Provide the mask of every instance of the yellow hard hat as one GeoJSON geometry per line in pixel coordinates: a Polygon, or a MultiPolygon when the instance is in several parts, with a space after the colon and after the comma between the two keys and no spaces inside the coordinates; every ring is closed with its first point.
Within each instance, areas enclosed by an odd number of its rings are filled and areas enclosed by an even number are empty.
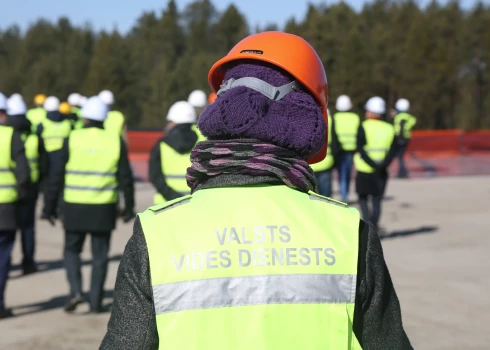
{"type": "Polygon", "coordinates": [[[67,115],[71,113],[71,107],[69,103],[67,102],[62,102],[59,107],[59,111],[61,114],[65,114],[67,115]]]}
{"type": "Polygon", "coordinates": [[[39,105],[43,105],[46,99],[46,95],[44,94],[37,94],[34,98],[34,104],[39,105]]]}

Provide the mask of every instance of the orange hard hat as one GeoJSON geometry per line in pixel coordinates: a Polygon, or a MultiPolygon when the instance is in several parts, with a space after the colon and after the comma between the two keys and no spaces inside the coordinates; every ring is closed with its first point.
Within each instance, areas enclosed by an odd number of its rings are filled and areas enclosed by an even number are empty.
{"type": "Polygon", "coordinates": [[[62,115],[63,114],[67,115],[71,113],[71,107],[69,103],[67,102],[62,102],[59,107],[59,111],[62,115]]]}
{"type": "MultiPolygon", "coordinates": [[[[295,35],[282,32],[264,32],[249,36],[239,42],[228,54],[213,65],[208,75],[208,81],[212,89],[217,92],[223,82],[228,63],[233,61],[242,60],[256,60],[269,63],[282,69],[290,74],[306,88],[314,97],[322,108],[324,119],[327,124],[328,87],[326,74],[321,60],[310,44],[302,38],[295,35]]],[[[326,142],[321,151],[307,160],[311,164],[319,162],[325,158],[328,142],[326,142]]]]}
{"type": "Polygon", "coordinates": [[[214,103],[217,97],[217,94],[215,92],[211,92],[208,96],[208,102],[209,104],[214,103]]]}
{"type": "Polygon", "coordinates": [[[34,104],[37,105],[42,106],[47,98],[45,94],[37,94],[34,98],[34,104]]]}

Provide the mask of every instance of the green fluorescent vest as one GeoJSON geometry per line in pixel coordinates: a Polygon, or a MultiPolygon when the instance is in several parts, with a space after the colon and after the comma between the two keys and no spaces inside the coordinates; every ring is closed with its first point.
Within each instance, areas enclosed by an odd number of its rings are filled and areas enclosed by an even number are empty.
{"type": "Polygon", "coordinates": [[[232,349],[237,350],[296,349],[361,349],[352,329],[356,291],[359,214],[357,210],[312,193],[308,195],[284,186],[244,186],[238,187],[206,189],[162,205],[153,207],[139,215],[147,243],[160,349],[232,349]]]}
{"type": "Polygon", "coordinates": [[[408,113],[400,113],[395,116],[394,123],[395,131],[397,136],[400,136],[401,132],[401,125],[402,121],[405,121],[405,124],[402,136],[406,139],[410,139],[412,130],[416,123],[416,118],[410,114],[408,113]]]}
{"type": "Polygon", "coordinates": [[[32,132],[36,132],[38,125],[42,123],[45,120],[47,112],[41,107],[37,107],[27,111],[26,117],[28,118],[32,125],[32,132]]]}
{"type": "Polygon", "coordinates": [[[124,118],[123,114],[119,111],[113,110],[108,113],[107,118],[104,122],[104,129],[113,132],[117,133],[118,135],[122,135],[124,126],[124,118]]]}
{"type": "MultiPolygon", "coordinates": [[[[395,135],[394,129],[392,125],[382,120],[369,119],[362,122],[362,126],[364,129],[366,137],[366,144],[364,145],[364,149],[370,158],[375,162],[382,162],[386,157],[393,142],[395,135]]],[[[362,159],[360,153],[356,153],[354,159],[354,164],[357,171],[367,173],[372,173],[376,170],[373,168],[362,159]]]]}
{"type": "Polygon", "coordinates": [[[120,155],[120,137],[111,132],[96,128],[86,128],[73,131],[69,137],[69,160],[66,166],[65,175],[64,200],[68,203],[89,204],[109,204],[116,203],[118,198],[118,185],[117,174],[120,155]]]}
{"type": "Polygon", "coordinates": [[[29,164],[31,177],[31,182],[36,184],[39,180],[39,137],[35,134],[30,134],[23,137],[25,148],[25,152],[27,160],[29,164]]]}
{"type": "Polygon", "coordinates": [[[18,197],[16,186],[17,183],[14,171],[15,167],[15,162],[12,161],[11,156],[11,149],[12,137],[14,129],[10,127],[0,125],[0,199],[0,203],[4,204],[7,203],[12,203],[17,201],[18,197]]]}
{"type": "Polygon", "coordinates": [[[344,151],[355,151],[357,146],[357,131],[360,124],[360,118],[357,114],[350,112],[338,112],[334,114],[335,124],[335,129],[341,146],[344,151]]]}
{"type": "Polygon", "coordinates": [[[312,168],[314,172],[320,172],[325,171],[331,169],[334,165],[334,158],[332,154],[331,145],[331,134],[332,136],[331,130],[332,120],[330,116],[328,116],[328,143],[327,154],[325,158],[325,159],[318,163],[311,165],[311,169],[312,168]]]}
{"type": "Polygon", "coordinates": [[[56,122],[46,119],[42,122],[43,126],[43,130],[41,136],[43,138],[44,146],[47,152],[53,152],[62,149],[64,139],[68,137],[71,131],[71,125],[70,121],[66,120],[60,122],[56,122]]]}
{"type": "Polygon", "coordinates": [[[76,121],[71,121],[73,129],[80,129],[84,128],[84,123],[82,118],[81,109],[78,107],[72,107],[71,109],[71,113],[76,115],[78,117],[76,121]]]}
{"type": "Polygon", "coordinates": [[[196,124],[193,124],[191,128],[197,135],[198,137],[197,142],[199,142],[206,141],[207,139],[200,131],[197,126],[196,124]]]}
{"type": "MultiPolygon", "coordinates": [[[[190,159],[190,153],[184,154],[179,153],[172,148],[165,142],[160,142],[161,164],[161,169],[166,179],[168,186],[179,193],[186,194],[190,193],[185,176],[188,168],[191,164],[190,159]]],[[[154,204],[160,204],[165,202],[166,200],[161,194],[157,193],[154,197],[154,204]]]]}

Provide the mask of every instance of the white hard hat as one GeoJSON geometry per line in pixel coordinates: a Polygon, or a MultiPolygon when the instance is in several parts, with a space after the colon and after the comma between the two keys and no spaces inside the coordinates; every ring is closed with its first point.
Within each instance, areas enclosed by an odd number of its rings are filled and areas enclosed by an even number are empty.
{"type": "Polygon", "coordinates": [[[50,97],[47,97],[44,103],[44,109],[48,112],[58,111],[60,103],[60,101],[57,97],[53,96],[48,96],[50,97]]]}
{"type": "Polygon", "coordinates": [[[185,101],[180,101],[173,104],[170,108],[167,115],[167,120],[173,122],[177,124],[191,123],[195,123],[197,119],[196,111],[193,106],[189,103],[185,101]]]}
{"type": "Polygon", "coordinates": [[[23,101],[24,101],[23,97],[22,95],[18,93],[15,93],[11,95],[10,98],[14,98],[19,99],[23,101]]]}
{"type": "Polygon", "coordinates": [[[188,103],[189,103],[195,108],[204,108],[207,104],[207,97],[205,92],[201,90],[195,90],[193,91],[192,91],[188,98],[188,103]]]}
{"type": "Polygon", "coordinates": [[[25,103],[21,97],[12,95],[7,101],[7,114],[11,116],[18,115],[25,115],[27,111],[27,108],[25,103]]]}
{"type": "Polygon", "coordinates": [[[396,102],[395,107],[399,112],[408,112],[410,108],[410,103],[407,99],[401,98],[396,102]]]}
{"type": "Polygon", "coordinates": [[[114,102],[114,95],[111,91],[107,90],[104,90],[100,92],[98,96],[106,105],[111,106],[114,102]]]}
{"type": "Polygon", "coordinates": [[[83,107],[81,113],[84,118],[96,121],[104,121],[107,117],[108,112],[109,108],[107,104],[103,102],[101,98],[97,96],[89,98],[83,107]]]}
{"type": "Polygon", "coordinates": [[[82,107],[84,106],[88,99],[86,99],[88,98],[84,96],[80,96],[79,101],[79,106],[82,107]]]}
{"type": "Polygon", "coordinates": [[[0,110],[7,110],[7,100],[6,96],[2,93],[0,91],[0,110]]]}
{"type": "Polygon", "coordinates": [[[365,107],[366,110],[371,112],[375,114],[381,115],[385,113],[386,111],[386,105],[385,101],[380,97],[376,96],[369,99],[366,104],[365,107]]]}
{"type": "Polygon", "coordinates": [[[340,112],[345,112],[351,110],[353,106],[351,100],[349,96],[345,95],[342,95],[338,97],[336,101],[336,110],[340,112]]]}
{"type": "Polygon", "coordinates": [[[67,102],[72,106],[80,106],[80,101],[81,95],[78,93],[71,93],[68,97],[67,102]]]}

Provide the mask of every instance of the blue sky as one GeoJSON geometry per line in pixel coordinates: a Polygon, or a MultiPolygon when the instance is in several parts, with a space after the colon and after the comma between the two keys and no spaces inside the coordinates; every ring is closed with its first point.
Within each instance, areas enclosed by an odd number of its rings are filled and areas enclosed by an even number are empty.
{"type": "MultiPolygon", "coordinates": [[[[79,25],[90,22],[96,30],[103,29],[110,30],[116,28],[125,33],[136,23],[136,19],[145,11],[159,11],[166,7],[167,0],[27,0],[7,1],[2,6],[0,28],[4,29],[10,25],[17,24],[24,30],[29,24],[41,17],[54,21],[61,16],[67,16],[74,24],[79,25]]],[[[308,1],[315,4],[324,3],[331,4],[338,1],[300,0],[211,0],[220,12],[225,9],[231,2],[235,3],[241,12],[245,14],[252,28],[258,24],[262,26],[268,23],[276,23],[282,26],[292,15],[301,20],[305,13],[308,1]]],[[[357,10],[361,9],[366,0],[348,0],[347,2],[357,10]]],[[[470,8],[477,2],[474,0],[460,0],[465,8],[470,8]]],[[[179,11],[193,0],[177,0],[179,11]]],[[[424,5],[428,3],[428,0],[419,0],[418,2],[424,5]]],[[[443,3],[448,0],[439,0],[443,3]]],[[[490,0],[484,0],[488,4],[490,0]]]]}

